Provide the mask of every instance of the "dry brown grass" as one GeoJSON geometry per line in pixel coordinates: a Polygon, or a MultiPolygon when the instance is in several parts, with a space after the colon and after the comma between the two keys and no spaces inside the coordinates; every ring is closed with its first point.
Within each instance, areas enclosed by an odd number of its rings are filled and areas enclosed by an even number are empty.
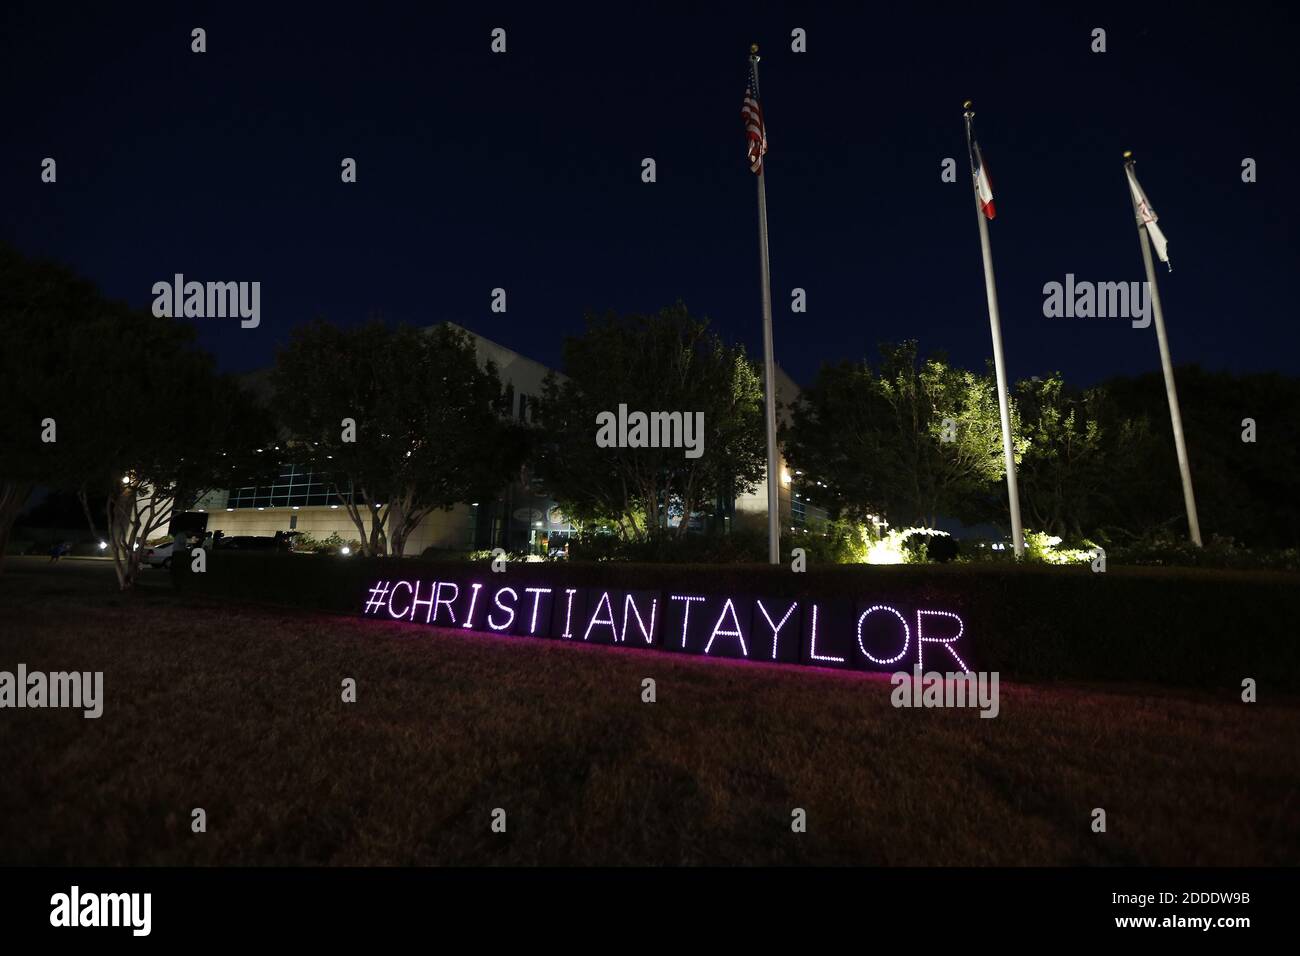
{"type": "Polygon", "coordinates": [[[122,599],[107,591],[102,573],[69,563],[51,569],[15,562],[0,581],[0,668],[104,670],[106,713],[97,721],[66,711],[5,710],[0,719],[0,864],[624,864],[657,863],[1002,864],[1291,864],[1300,845],[1300,701],[1239,702],[1234,674],[1217,695],[1125,686],[1003,685],[999,718],[981,720],[975,711],[895,710],[885,678],[765,667],[202,602],[183,603],[161,586],[122,599]],[[191,834],[188,811],[197,805],[208,813],[208,833],[191,834]],[[490,833],[489,814],[498,806],[508,811],[508,833],[490,833]],[[808,833],[790,832],[793,807],[808,810],[808,833]],[[344,676],[360,685],[356,705],[339,700],[344,676]],[[643,677],[657,679],[658,703],[640,702],[643,677]],[[1108,833],[1090,832],[1092,808],[1106,808],[1108,833]]]}

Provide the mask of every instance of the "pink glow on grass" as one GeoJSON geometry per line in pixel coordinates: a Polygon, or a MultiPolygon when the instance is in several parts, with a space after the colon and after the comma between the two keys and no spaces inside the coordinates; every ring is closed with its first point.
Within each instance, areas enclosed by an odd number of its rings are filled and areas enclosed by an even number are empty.
{"type": "MultiPolygon", "coordinates": [[[[517,649],[520,642],[533,642],[543,649],[555,648],[558,653],[567,653],[626,656],[643,660],[648,658],[666,663],[709,668],[737,668],[742,671],[816,675],[832,679],[877,681],[887,683],[891,676],[890,672],[828,667],[753,659],[720,657],[627,645],[606,645],[532,638],[528,635],[511,635],[499,632],[481,631],[438,625],[420,626],[417,633],[429,633],[441,638],[458,639],[502,647],[509,645],[517,649]]],[[[400,626],[400,622],[371,617],[359,619],[358,624],[386,630],[399,636],[413,632],[409,627],[400,626]]]]}

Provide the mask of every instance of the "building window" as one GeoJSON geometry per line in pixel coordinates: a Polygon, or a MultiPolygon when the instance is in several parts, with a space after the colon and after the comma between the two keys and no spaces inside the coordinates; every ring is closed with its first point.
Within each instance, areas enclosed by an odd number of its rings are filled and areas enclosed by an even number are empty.
{"type": "MultiPolygon", "coordinates": [[[[230,489],[226,507],[235,509],[261,507],[324,506],[340,503],[333,491],[333,478],[328,474],[289,464],[281,466],[281,473],[271,485],[252,486],[230,489]]],[[[350,485],[345,484],[341,489],[345,497],[350,497],[351,491],[350,485]]]]}

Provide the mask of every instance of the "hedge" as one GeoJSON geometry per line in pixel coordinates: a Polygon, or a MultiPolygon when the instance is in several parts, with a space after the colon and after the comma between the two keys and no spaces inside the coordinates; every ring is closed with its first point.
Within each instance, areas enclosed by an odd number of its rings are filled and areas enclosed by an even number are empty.
{"type": "Polygon", "coordinates": [[[1005,678],[1150,682],[1178,686],[1218,687],[1237,694],[1244,678],[1255,678],[1264,696],[1272,689],[1300,690],[1300,655],[1294,627],[1300,618],[1300,576],[1290,573],[1154,568],[1115,568],[1095,574],[1088,567],[1014,566],[991,564],[900,566],[835,565],[794,573],[788,567],[760,565],[657,565],[604,562],[513,563],[497,574],[481,563],[218,551],[209,553],[206,573],[185,575],[183,587],[202,595],[359,616],[368,587],[379,579],[464,580],[477,569],[485,581],[516,586],[566,586],[752,595],[811,600],[853,599],[954,611],[966,622],[963,642],[977,657],[979,670],[998,670],[1005,678]]]}

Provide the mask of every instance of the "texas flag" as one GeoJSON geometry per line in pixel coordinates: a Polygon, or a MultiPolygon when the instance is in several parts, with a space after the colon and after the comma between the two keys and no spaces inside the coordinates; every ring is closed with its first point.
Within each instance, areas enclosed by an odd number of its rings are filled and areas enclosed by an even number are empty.
{"type": "Polygon", "coordinates": [[[1134,203],[1140,223],[1145,225],[1150,239],[1159,259],[1166,264],[1171,272],[1172,268],[1169,259],[1166,238],[1158,225],[1158,218],[1145,193],[1136,178],[1131,163],[1125,167],[1134,203]]]}
{"type": "Polygon", "coordinates": [[[995,210],[990,177],[977,142],[972,136],[970,148],[970,153],[974,186],[979,200],[980,206],[986,217],[991,221],[995,216],[995,210]]]}

